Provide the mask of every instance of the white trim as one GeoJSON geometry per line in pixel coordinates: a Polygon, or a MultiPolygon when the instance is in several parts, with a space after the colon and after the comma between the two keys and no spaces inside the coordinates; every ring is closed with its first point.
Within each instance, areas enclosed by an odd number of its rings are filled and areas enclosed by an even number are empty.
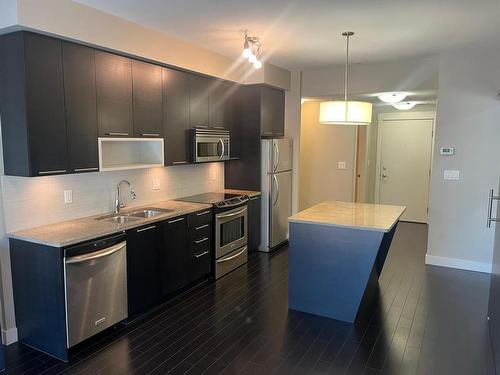
{"type": "Polygon", "coordinates": [[[7,330],[2,329],[2,343],[5,345],[9,345],[18,341],[18,336],[17,327],[14,327],[7,330]]]}
{"type": "Polygon", "coordinates": [[[491,273],[492,267],[491,263],[480,262],[462,259],[456,258],[447,257],[443,257],[426,254],[425,259],[425,264],[465,270],[486,273],[491,273]]]}

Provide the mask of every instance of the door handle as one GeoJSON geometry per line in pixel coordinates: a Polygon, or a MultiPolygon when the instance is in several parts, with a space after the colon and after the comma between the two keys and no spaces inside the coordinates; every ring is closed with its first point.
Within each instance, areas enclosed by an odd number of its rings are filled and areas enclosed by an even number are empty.
{"type": "Polygon", "coordinates": [[[154,225],[144,228],[138,229],[136,231],[137,233],[149,230],[156,228],[156,226],[154,225]]]}
{"type": "Polygon", "coordinates": [[[224,258],[217,260],[217,263],[222,263],[234,259],[244,253],[247,249],[246,245],[241,251],[234,255],[226,258],[224,258]]]}
{"type": "Polygon", "coordinates": [[[494,195],[494,190],[492,189],[490,189],[489,199],[488,208],[488,214],[487,227],[490,228],[492,222],[500,222],[500,218],[493,218],[492,215],[492,211],[493,201],[496,200],[500,200],[500,196],[498,195],[494,195]]]}
{"type": "Polygon", "coordinates": [[[243,213],[248,209],[246,207],[241,210],[233,213],[221,215],[217,215],[216,218],[219,219],[231,217],[239,215],[243,213]]]}
{"type": "Polygon", "coordinates": [[[388,178],[389,176],[383,173],[381,175],[382,178],[388,178]]]}
{"type": "Polygon", "coordinates": [[[279,186],[278,181],[276,175],[273,175],[273,181],[275,182],[276,190],[276,198],[273,203],[273,206],[275,206],[278,201],[279,197],[279,186]]]}
{"type": "Polygon", "coordinates": [[[219,141],[221,145],[221,151],[220,160],[222,160],[224,156],[225,150],[225,146],[223,141],[220,137],[219,140],[219,141]]]}
{"type": "Polygon", "coordinates": [[[86,255],[77,256],[71,257],[66,259],[65,263],[70,264],[79,263],[104,257],[111,255],[124,248],[126,244],[126,242],[122,242],[118,244],[108,248],[86,255]]]}
{"type": "Polygon", "coordinates": [[[272,166],[273,172],[275,172],[278,166],[279,154],[278,148],[275,142],[273,141],[272,140],[273,144],[273,153],[275,157],[273,161],[275,161],[272,166]]]}
{"type": "Polygon", "coordinates": [[[180,218],[169,221],[168,220],[168,224],[171,224],[182,221],[185,219],[182,217],[180,218]]]}

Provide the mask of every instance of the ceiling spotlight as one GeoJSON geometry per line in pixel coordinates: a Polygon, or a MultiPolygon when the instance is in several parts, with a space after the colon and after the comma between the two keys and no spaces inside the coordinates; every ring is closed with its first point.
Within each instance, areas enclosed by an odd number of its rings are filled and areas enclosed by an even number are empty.
{"type": "Polygon", "coordinates": [[[389,104],[401,102],[403,100],[407,97],[408,93],[404,92],[386,92],[388,93],[383,93],[379,95],[378,96],[380,100],[386,103],[391,103],[389,104]]]}
{"type": "Polygon", "coordinates": [[[253,64],[257,61],[258,61],[257,57],[256,55],[252,53],[249,58],[248,61],[253,64]]]}
{"type": "Polygon", "coordinates": [[[253,67],[256,69],[258,69],[262,68],[262,64],[261,60],[257,60],[253,63],[253,67]]]}
{"type": "Polygon", "coordinates": [[[407,110],[411,109],[417,105],[417,102],[408,101],[406,102],[391,103],[393,107],[399,110],[407,110]]]}
{"type": "Polygon", "coordinates": [[[244,48],[242,52],[242,56],[245,58],[249,58],[252,54],[252,50],[250,48],[247,36],[245,36],[244,47],[244,48]]]}

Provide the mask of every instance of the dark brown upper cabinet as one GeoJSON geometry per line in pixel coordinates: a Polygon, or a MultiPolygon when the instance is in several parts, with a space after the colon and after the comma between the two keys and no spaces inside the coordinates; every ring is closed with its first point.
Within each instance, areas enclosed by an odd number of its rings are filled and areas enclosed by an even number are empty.
{"type": "Polygon", "coordinates": [[[132,87],[132,63],[131,59],[106,52],[95,50],[95,56],[97,103],[98,127],[99,136],[133,136],[133,110],[132,87]]]}
{"type": "Polygon", "coordinates": [[[73,43],[63,42],[64,89],[67,139],[68,147],[69,173],[95,172],[99,170],[98,158],[96,90],[95,79],[95,49],[73,43]]]}
{"type": "Polygon", "coordinates": [[[232,102],[234,91],[234,86],[226,82],[218,81],[213,84],[209,93],[209,127],[215,129],[229,129],[231,124],[233,104],[232,102]]]}
{"type": "Polygon", "coordinates": [[[133,119],[134,135],[138,137],[160,137],[163,135],[162,114],[162,69],[160,66],[135,60],[132,60],[133,98],[133,119]]]}
{"type": "Polygon", "coordinates": [[[285,94],[283,91],[265,86],[260,86],[260,112],[261,136],[271,138],[284,136],[284,114],[285,94]]]}
{"type": "Polygon", "coordinates": [[[210,78],[192,74],[189,76],[190,108],[190,123],[192,128],[209,128],[209,93],[214,80],[210,78]]]}
{"type": "Polygon", "coordinates": [[[5,174],[21,176],[38,176],[67,173],[68,166],[64,101],[62,45],[60,40],[27,32],[18,32],[1,36],[0,107],[2,119],[2,134],[5,174]]]}
{"type": "Polygon", "coordinates": [[[163,120],[165,159],[165,165],[178,165],[190,163],[191,158],[190,151],[190,130],[191,126],[190,119],[190,74],[177,70],[166,68],[162,68],[163,96],[163,120]]]}

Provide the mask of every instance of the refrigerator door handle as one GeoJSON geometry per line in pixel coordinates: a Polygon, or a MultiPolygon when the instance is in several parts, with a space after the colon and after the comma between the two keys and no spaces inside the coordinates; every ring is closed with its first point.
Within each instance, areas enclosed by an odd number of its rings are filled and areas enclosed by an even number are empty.
{"type": "Polygon", "coordinates": [[[276,175],[273,175],[273,180],[275,184],[276,188],[276,198],[273,203],[273,206],[276,206],[277,203],[279,198],[279,188],[278,181],[276,175]]]}
{"type": "Polygon", "coordinates": [[[273,145],[273,162],[272,171],[275,172],[276,172],[277,169],[279,164],[279,149],[277,144],[274,140],[272,141],[273,145]]]}

